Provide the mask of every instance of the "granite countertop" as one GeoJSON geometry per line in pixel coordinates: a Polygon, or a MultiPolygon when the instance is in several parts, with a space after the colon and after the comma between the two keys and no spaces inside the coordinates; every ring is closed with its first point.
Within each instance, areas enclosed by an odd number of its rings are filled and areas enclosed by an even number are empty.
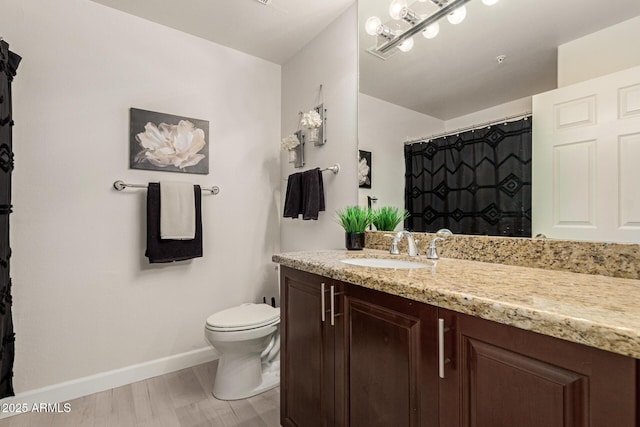
{"type": "MultiPolygon", "coordinates": [[[[382,250],[366,249],[362,251],[330,250],[283,253],[274,255],[273,261],[282,265],[459,312],[640,359],[640,280],[619,278],[445,258],[436,261],[432,267],[419,269],[394,269],[372,268],[349,265],[339,261],[345,258],[378,258],[411,259],[403,255],[393,256],[382,250]]],[[[423,255],[413,261],[431,263],[423,255]]]]}

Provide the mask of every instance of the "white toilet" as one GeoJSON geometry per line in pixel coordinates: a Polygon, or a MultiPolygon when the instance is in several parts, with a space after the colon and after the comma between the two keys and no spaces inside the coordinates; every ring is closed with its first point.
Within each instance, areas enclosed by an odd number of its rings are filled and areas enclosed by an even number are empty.
{"type": "Polygon", "coordinates": [[[213,387],[213,395],[220,400],[235,400],[257,395],[279,385],[279,355],[280,345],[279,334],[280,310],[269,305],[248,303],[218,312],[208,317],[205,327],[205,335],[210,344],[221,354],[213,387]]]}

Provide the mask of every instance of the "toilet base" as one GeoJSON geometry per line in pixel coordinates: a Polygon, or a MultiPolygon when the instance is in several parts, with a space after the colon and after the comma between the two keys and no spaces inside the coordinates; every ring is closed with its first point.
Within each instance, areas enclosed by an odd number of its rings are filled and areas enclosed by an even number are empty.
{"type": "Polygon", "coordinates": [[[263,363],[261,367],[262,371],[261,377],[262,381],[256,386],[252,388],[243,390],[236,390],[229,394],[227,390],[218,390],[215,385],[212,393],[214,397],[220,400],[239,400],[254,396],[265,392],[279,386],[280,382],[280,360],[275,360],[270,363],[263,363]]]}

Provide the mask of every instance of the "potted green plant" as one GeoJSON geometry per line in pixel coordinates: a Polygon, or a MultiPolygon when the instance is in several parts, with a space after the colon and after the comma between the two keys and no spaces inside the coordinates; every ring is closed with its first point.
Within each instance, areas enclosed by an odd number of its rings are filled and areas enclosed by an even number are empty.
{"type": "Polygon", "coordinates": [[[409,212],[404,209],[399,209],[398,207],[390,206],[385,206],[372,211],[372,223],[378,231],[394,231],[398,225],[410,216],[409,212]]]}
{"type": "Polygon", "coordinates": [[[350,206],[337,211],[339,221],[345,231],[345,245],[348,250],[363,250],[365,243],[365,229],[371,224],[372,218],[372,213],[370,209],[358,206],[350,206]]]}

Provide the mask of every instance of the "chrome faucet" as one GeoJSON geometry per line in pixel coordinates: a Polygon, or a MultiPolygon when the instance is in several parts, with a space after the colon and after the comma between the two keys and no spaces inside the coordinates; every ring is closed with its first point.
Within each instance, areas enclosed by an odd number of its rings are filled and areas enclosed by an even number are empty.
{"type": "Polygon", "coordinates": [[[398,244],[405,235],[407,239],[408,251],[408,256],[414,257],[419,255],[417,245],[418,241],[414,239],[412,233],[406,230],[402,230],[394,236],[390,234],[384,234],[388,237],[393,237],[389,253],[396,255],[401,254],[398,248],[398,244]]]}

